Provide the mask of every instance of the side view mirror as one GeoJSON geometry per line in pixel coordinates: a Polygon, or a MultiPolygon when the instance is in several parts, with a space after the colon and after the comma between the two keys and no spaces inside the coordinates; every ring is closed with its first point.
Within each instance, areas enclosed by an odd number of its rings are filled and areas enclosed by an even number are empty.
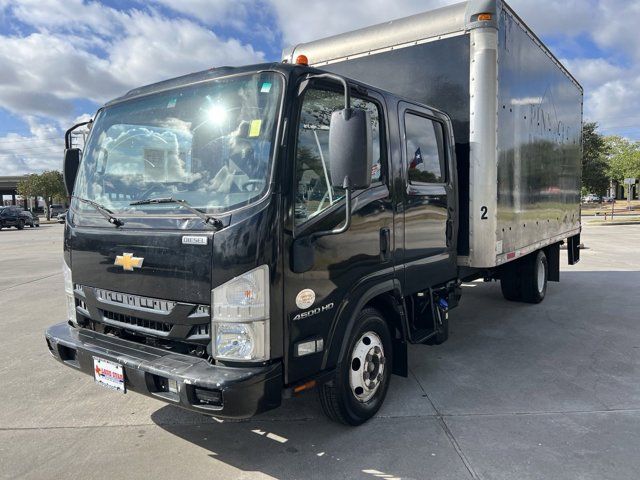
{"type": "Polygon", "coordinates": [[[371,183],[372,153],[372,130],[369,112],[362,109],[348,108],[333,112],[330,123],[329,143],[331,181],[334,187],[344,187],[348,189],[361,189],[368,188],[371,183]],[[345,179],[348,179],[348,185],[345,186],[345,179]]]}
{"type": "Polygon", "coordinates": [[[73,188],[79,167],[81,156],[81,150],[78,148],[74,148],[72,144],[72,133],[77,129],[88,124],[90,129],[93,120],[79,123],[74,125],[65,132],[65,148],[63,170],[63,178],[68,197],[71,196],[73,192],[73,188]]]}
{"type": "Polygon", "coordinates": [[[72,195],[75,182],[80,163],[81,155],[81,150],[77,148],[70,148],[65,150],[63,170],[63,178],[68,197],[72,195]]]}

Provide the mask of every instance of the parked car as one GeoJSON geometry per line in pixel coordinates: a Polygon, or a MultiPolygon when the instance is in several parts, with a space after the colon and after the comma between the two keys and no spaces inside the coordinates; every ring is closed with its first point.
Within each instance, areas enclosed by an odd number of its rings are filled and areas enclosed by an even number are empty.
{"type": "Polygon", "coordinates": [[[67,211],[65,210],[64,212],[57,214],[56,219],[58,223],[65,223],[66,219],[67,211]]]}
{"type": "Polygon", "coordinates": [[[64,205],[60,204],[53,204],[49,206],[50,210],[50,218],[52,218],[56,217],[61,213],[66,213],[67,208],[64,205]]]}
{"type": "Polygon", "coordinates": [[[25,222],[25,225],[29,225],[32,228],[36,227],[40,227],[40,224],[38,215],[33,213],[29,211],[20,211],[20,216],[24,218],[25,222]]]}
{"type": "Polygon", "coordinates": [[[597,195],[593,194],[589,194],[583,197],[582,198],[582,202],[585,203],[595,203],[600,202],[600,197],[597,195]]]}
{"type": "Polygon", "coordinates": [[[607,203],[611,203],[615,201],[615,196],[603,196],[602,198],[602,202],[607,203]]]}
{"type": "Polygon", "coordinates": [[[23,211],[22,208],[15,206],[8,206],[6,207],[0,207],[0,229],[8,227],[14,227],[20,230],[22,230],[27,222],[25,218],[22,214],[23,211]]]}

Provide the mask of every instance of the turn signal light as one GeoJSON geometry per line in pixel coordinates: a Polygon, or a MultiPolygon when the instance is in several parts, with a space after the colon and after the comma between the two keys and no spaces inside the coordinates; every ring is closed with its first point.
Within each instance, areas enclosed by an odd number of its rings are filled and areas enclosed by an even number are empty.
{"type": "Polygon", "coordinates": [[[306,55],[298,55],[295,62],[296,64],[301,65],[307,66],[310,64],[306,55]]]}
{"type": "Polygon", "coordinates": [[[307,382],[298,386],[294,387],[294,393],[296,394],[301,392],[307,390],[311,389],[316,386],[316,382],[315,380],[311,380],[307,382]]]}

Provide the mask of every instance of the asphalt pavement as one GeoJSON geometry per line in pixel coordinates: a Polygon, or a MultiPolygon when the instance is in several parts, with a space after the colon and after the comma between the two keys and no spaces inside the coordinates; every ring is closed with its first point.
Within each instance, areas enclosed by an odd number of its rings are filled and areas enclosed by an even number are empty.
{"type": "Polygon", "coordinates": [[[91,378],[53,361],[43,339],[44,328],[65,318],[61,269],[62,225],[43,225],[40,229],[0,230],[0,478],[59,479],[149,478],[160,479],[345,479],[578,479],[640,479],[640,226],[585,226],[581,264],[569,268],[564,251],[561,284],[550,283],[546,300],[538,306],[503,301],[498,283],[475,282],[464,286],[461,306],[450,314],[450,341],[440,346],[410,346],[410,378],[393,377],[387,401],[378,416],[358,429],[330,423],[322,414],[314,392],[286,401],[281,408],[244,422],[220,421],[183,411],[134,393],[124,395],[95,386],[91,378]]]}

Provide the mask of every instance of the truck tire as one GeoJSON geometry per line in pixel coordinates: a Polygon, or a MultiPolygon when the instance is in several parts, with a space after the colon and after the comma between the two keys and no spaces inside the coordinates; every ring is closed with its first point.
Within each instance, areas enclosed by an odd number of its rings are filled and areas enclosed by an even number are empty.
{"type": "Polygon", "coordinates": [[[545,252],[541,250],[536,253],[529,255],[523,265],[521,279],[521,296],[523,302],[536,304],[542,302],[546,294],[548,275],[548,261],[545,252]]]}
{"type": "Polygon", "coordinates": [[[24,220],[20,219],[15,227],[19,230],[23,230],[25,225],[24,220]]]}
{"type": "Polygon", "coordinates": [[[544,298],[546,293],[548,276],[548,261],[544,251],[540,250],[508,264],[504,266],[500,278],[501,288],[504,298],[511,301],[530,303],[540,303],[544,298]]]}
{"type": "Polygon", "coordinates": [[[521,277],[520,261],[516,261],[508,264],[504,267],[500,277],[500,283],[503,296],[506,300],[518,302],[522,300],[521,277]]]}
{"type": "Polygon", "coordinates": [[[360,425],[375,415],[384,401],[389,385],[392,368],[392,338],[388,325],[380,313],[375,308],[365,308],[358,315],[345,351],[345,358],[341,359],[336,369],[335,378],[319,387],[319,395],[321,406],[325,414],[333,421],[354,426],[360,425]]]}

